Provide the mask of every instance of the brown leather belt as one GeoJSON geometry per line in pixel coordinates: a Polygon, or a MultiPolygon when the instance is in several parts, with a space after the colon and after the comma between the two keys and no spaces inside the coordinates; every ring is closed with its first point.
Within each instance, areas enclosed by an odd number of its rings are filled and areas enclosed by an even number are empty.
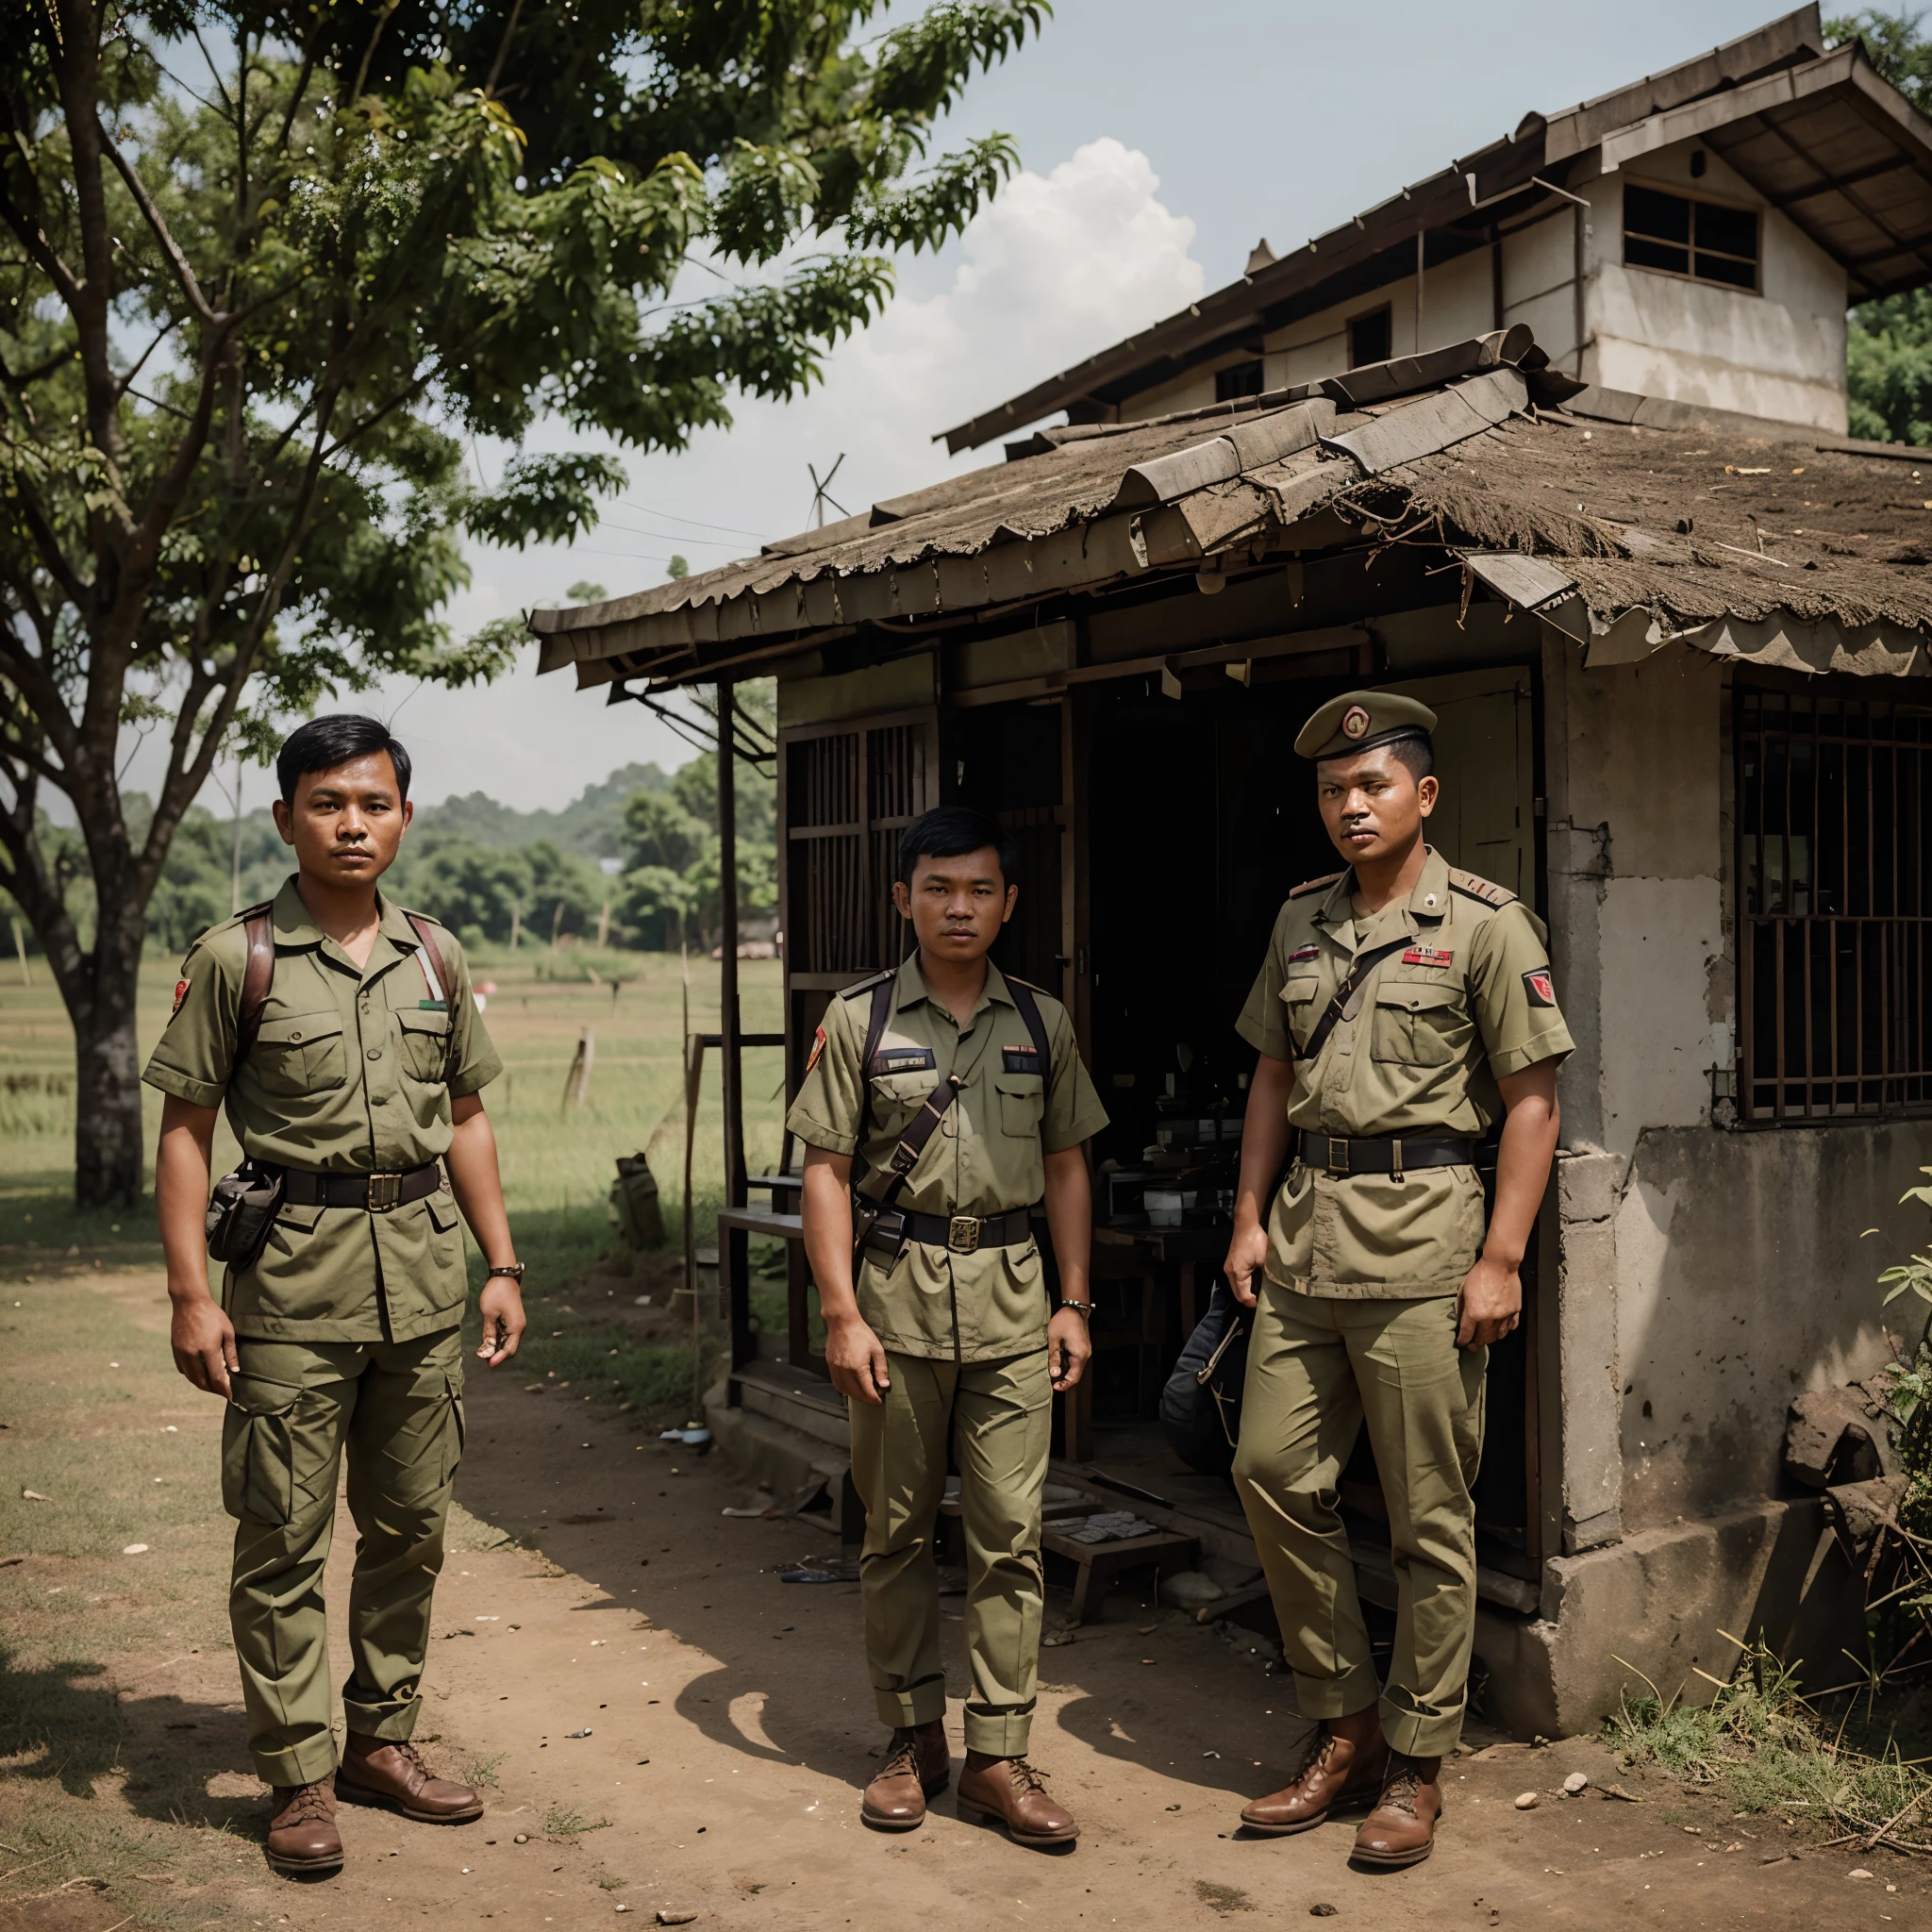
{"type": "Polygon", "coordinates": [[[1338,1177],[1357,1174],[1401,1174],[1408,1169],[1474,1165],[1477,1157],[1477,1142],[1468,1137],[1389,1137],[1339,1139],[1301,1130],[1295,1158],[1305,1166],[1338,1177]]]}
{"type": "Polygon", "coordinates": [[[441,1164],[434,1160],[406,1172],[369,1174],[281,1169],[284,1200],[291,1205],[340,1207],[382,1213],[430,1195],[443,1185],[441,1164]]]}
{"type": "Polygon", "coordinates": [[[955,1253],[972,1253],[982,1247],[1022,1245],[1033,1238],[1030,1209],[1024,1208],[991,1217],[961,1215],[947,1217],[908,1210],[903,1210],[905,1237],[924,1243],[943,1247],[955,1253]]]}

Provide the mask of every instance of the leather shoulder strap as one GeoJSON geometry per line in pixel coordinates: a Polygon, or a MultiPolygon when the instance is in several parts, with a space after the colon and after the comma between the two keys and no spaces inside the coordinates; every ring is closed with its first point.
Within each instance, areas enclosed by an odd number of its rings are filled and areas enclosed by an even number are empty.
{"type": "Polygon", "coordinates": [[[272,901],[246,909],[242,915],[247,948],[238,1011],[236,1060],[246,1057],[257,1041],[265,1006],[273,985],[275,962],[272,901]]]}
{"type": "Polygon", "coordinates": [[[1311,1060],[1318,1055],[1341,1019],[1349,1001],[1374,970],[1389,956],[1413,943],[1410,935],[1405,934],[1358,957],[1315,1025],[1306,1045],[1297,1051],[1295,1058],[1300,1060],[1311,1060]]]}
{"type": "Polygon", "coordinates": [[[1042,1074],[1051,1081],[1051,1055],[1049,1039],[1034,989],[1027,983],[1008,975],[1006,983],[1025,1025],[1039,1058],[1042,1074]]]}
{"type": "Polygon", "coordinates": [[[424,915],[405,908],[405,916],[424,950],[427,961],[433,966],[436,992],[449,1008],[458,983],[457,974],[437,935],[438,927],[424,915]]]}

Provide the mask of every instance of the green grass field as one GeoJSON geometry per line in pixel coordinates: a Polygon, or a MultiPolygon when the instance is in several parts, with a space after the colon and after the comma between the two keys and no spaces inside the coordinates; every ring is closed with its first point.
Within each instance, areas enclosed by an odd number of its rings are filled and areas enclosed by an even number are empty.
{"type": "MultiPolygon", "coordinates": [[[[476,980],[494,984],[484,1014],[506,1071],[485,1095],[499,1141],[507,1198],[518,1238],[538,1282],[564,1277],[611,1239],[606,1206],[616,1157],[648,1149],[675,1247],[679,1241],[684,1120],[681,1076],[683,976],[675,955],[493,950],[474,961],[476,980]],[[594,1035],[594,1058],[588,1105],[568,1108],[561,1105],[568,1068],[583,1030],[594,1035]]],[[[151,1200],[136,1210],[77,1213],[72,1206],[74,1090],[71,1028],[43,960],[33,961],[34,985],[22,986],[17,961],[0,970],[0,1266],[29,1260],[35,1251],[101,1253],[156,1244],[151,1200]]],[[[780,1056],[771,1048],[746,1054],[746,1149],[754,1171],[776,1158],[781,1130],[780,1056]]],[[[693,1160],[699,1238],[708,1239],[724,1187],[717,1054],[708,1054],[693,1160]]],[[[741,1012],[746,1031],[778,1031],[781,993],[777,961],[746,961],[741,967],[741,1012]]],[[[156,957],[143,968],[140,1019],[143,1055],[166,1022],[176,962],[156,957]]],[[[718,964],[707,958],[691,962],[692,1030],[714,1033],[719,1025],[718,964]]],[[[148,1146],[158,1122],[160,1097],[144,1089],[148,1146]]],[[[238,1152],[224,1125],[217,1141],[218,1166],[231,1165],[238,1152]]]]}

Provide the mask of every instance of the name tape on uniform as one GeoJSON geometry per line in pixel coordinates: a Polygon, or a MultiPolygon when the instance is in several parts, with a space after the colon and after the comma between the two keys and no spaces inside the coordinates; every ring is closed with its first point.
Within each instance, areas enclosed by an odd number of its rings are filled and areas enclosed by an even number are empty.
{"type": "Polygon", "coordinates": [[[1002,1071],[1010,1074],[1039,1074],[1041,1070],[1038,1049],[1030,1044],[1002,1046],[1002,1071]]]}
{"type": "Polygon", "coordinates": [[[917,1071],[936,1071],[936,1059],[932,1049],[910,1047],[882,1049],[875,1054],[874,1065],[880,1074],[896,1074],[917,1071]]]}
{"type": "Polygon", "coordinates": [[[1407,949],[1402,956],[1402,964],[1439,968],[1447,968],[1453,961],[1453,951],[1420,945],[1407,949]]]}

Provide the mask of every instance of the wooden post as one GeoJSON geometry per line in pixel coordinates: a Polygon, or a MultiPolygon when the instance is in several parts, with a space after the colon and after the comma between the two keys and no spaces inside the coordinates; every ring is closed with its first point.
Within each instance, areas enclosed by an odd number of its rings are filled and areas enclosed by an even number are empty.
{"type": "Polygon", "coordinates": [[[30,989],[33,985],[22,925],[18,918],[13,918],[10,923],[18,958],[23,986],[30,989]]]}
{"type": "Polygon", "coordinates": [[[594,1058],[594,1033],[589,1026],[581,1030],[579,1041],[567,1076],[563,1099],[564,1108],[580,1108],[588,1104],[591,1069],[594,1058]]]}
{"type": "Polygon", "coordinates": [[[511,951],[518,950],[521,934],[521,902],[513,902],[512,910],[512,924],[509,941],[511,951]]]}
{"type": "Polygon", "coordinates": [[[720,848],[720,877],[722,1092],[724,1114],[726,1204],[734,1208],[745,1206],[747,1195],[742,1114],[741,1022],[740,1008],[738,944],[738,886],[736,869],[734,686],[722,678],[716,688],[719,740],[717,790],[720,848]]]}
{"type": "Polygon", "coordinates": [[[596,943],[598,950],[608,947],[612,907],[612,899],[610,891],[608,886],[598,922],[596,943]]]}

